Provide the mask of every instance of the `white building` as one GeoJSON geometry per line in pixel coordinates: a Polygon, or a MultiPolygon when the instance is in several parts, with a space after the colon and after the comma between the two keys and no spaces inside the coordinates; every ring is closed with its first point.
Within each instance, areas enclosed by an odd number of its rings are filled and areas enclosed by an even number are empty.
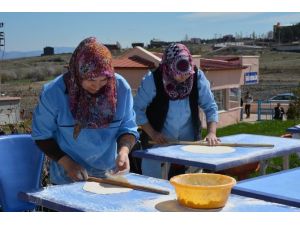
{"type": "Polygon", "coordinates": [[[20,118],[20,102],[21,98],[19,97],[0,97],[0,123],[1,125],[6,124],[14,124],[19,122],[20,118]]]}

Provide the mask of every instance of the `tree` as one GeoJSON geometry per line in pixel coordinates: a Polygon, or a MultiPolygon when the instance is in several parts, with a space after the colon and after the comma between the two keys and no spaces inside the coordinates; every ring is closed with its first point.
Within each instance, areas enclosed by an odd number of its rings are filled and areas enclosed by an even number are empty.
{"type": "Polygon", "coordinates": [[[255,40],[256,38],[256,34],[253,30],[251,37],[252,35],[252,39],[255,40]]]}
{"type": "Polygon", "coordinates": [[[189,41],[189,38],[187,34],[185,35],[185,39],[183,40],[188,41],[189,41]]]}
{"type": "Polygon", "coordinates": [[[119,49],[123,49],[122,48],[121,44],[117,41],[116,44],[117,45],[119,49]]]}
{"type": "Polygon", "coordinates": [[[269,39],[273,39],[273,31],[269,31],[268,33],[267,31],[267,38],[269,39]]]}

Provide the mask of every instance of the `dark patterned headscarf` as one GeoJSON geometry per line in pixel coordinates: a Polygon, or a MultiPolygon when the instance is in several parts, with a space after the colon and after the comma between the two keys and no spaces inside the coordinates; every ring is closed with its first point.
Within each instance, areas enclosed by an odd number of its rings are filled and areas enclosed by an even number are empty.
{"type": "Polygon", "coordinates": [[[75,120],[74,135],[75,140],[80,133],[81,128],[100,128],[107,127],[112,120],[116,111],[116,81],[112,64],[112,57],[110,51],[102,44],[98,42],[93,36],[82,41],[75,50],[71,57],[69,65],[69,71],[64,75],[64,79],[68,92],[70,103],[70,110],[75,120]],[[100,75],[108,78],[107,84],[96,93],[92,94],[82,88],[82,80],[91,79],[99,77],[100,75]]]}
{"type": "Polygon", "coordinates": [[[193,77],[194,71],[193,66],[192,57],[189,51],[185,45],[176,43],[171,43],[166,49],[162,58],[161,66],[163,71],[163,80],[164,88],[167,94],[171,100],[174,100],[186,98],[190,93],[192,89],[193,83],[193,77]],[[188,78],[183,82],[180,83],[174,79],[177,77],[182,78],[188,78]]]}

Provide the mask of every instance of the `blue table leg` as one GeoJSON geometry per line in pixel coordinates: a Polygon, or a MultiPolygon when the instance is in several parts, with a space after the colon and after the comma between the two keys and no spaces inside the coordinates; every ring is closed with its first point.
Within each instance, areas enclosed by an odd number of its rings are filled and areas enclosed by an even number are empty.
{"type": "Polygon", "coordinates": [[[170,163],[168,162],[164,162],[162,168],[162,179],[168,180],[168,175],[170,167],[170,163]]]}
{"type": "Polygon", "coordinates": [[[266,174],[266,170],[268,166],[269,163],[268,160],[263,160],[261,161],[260,162],[260,166],[259,171],[260,175],[265,175],[266,174]]]}
{"type": "Polygon", "coordinates": [[[284,157],[283,155],[283,169],[285,170],[289,169],[289,155],[285,155],[284,157]]]}

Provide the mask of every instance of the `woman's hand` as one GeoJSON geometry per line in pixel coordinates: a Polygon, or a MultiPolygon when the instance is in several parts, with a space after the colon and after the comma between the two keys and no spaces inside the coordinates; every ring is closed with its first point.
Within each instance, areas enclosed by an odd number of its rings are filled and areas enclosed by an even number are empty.
{"type": "Polygon", "coordinates": [[[65,156],[58,160],[58,164],[60,164],[64,169],[67,173],[67,175],[74,181],[88,180],[88,174],[86,170],[72,159],[69,156],[65,155],[65,156]]]}
{"type": "Polygon", "coordinates": [[[161,133],[154,130],[150,123],[147,123],[142,125],[142,128],[148,135],[152,140],[159,144],[166,144],[168,142],[164,135],[161,133]]]}
{"type": "Polygon", "coordinates": [[[208,133],[204,139],[206,142],[207,140],[208,145],[213,146],[219,143],[220,141],[219,137],[218,139],[215,133],[211,132],[209,133],[208,133]]]}
{"type": "Polygon", "coordinates": [[[116,161],[116,169],[115,174],[121,174],[129,172],[130,168],[130,164],[128,155],[129,153],[129,148],[126,146],[122,146],[124,147],[121,147],[117,156],[116,161]]]}
{"type": "Polygon", "coordinates": [[[215,122],[208,122],[207,124],[207,128],[208,132],[205,138],[204,137],[204,141],[207,141],[208,145],[213,146],[219,143],[220,141],[221,140],[217,138],[216,133],[217,123],[215,122]]]}
{"type": "Polygon", "coordinates": [[[167,144],[168,142],[164,135],[162,133],[155,131],[153,131],[150,137],[151,137],[152,140],[159,144],[167,144]]]}

